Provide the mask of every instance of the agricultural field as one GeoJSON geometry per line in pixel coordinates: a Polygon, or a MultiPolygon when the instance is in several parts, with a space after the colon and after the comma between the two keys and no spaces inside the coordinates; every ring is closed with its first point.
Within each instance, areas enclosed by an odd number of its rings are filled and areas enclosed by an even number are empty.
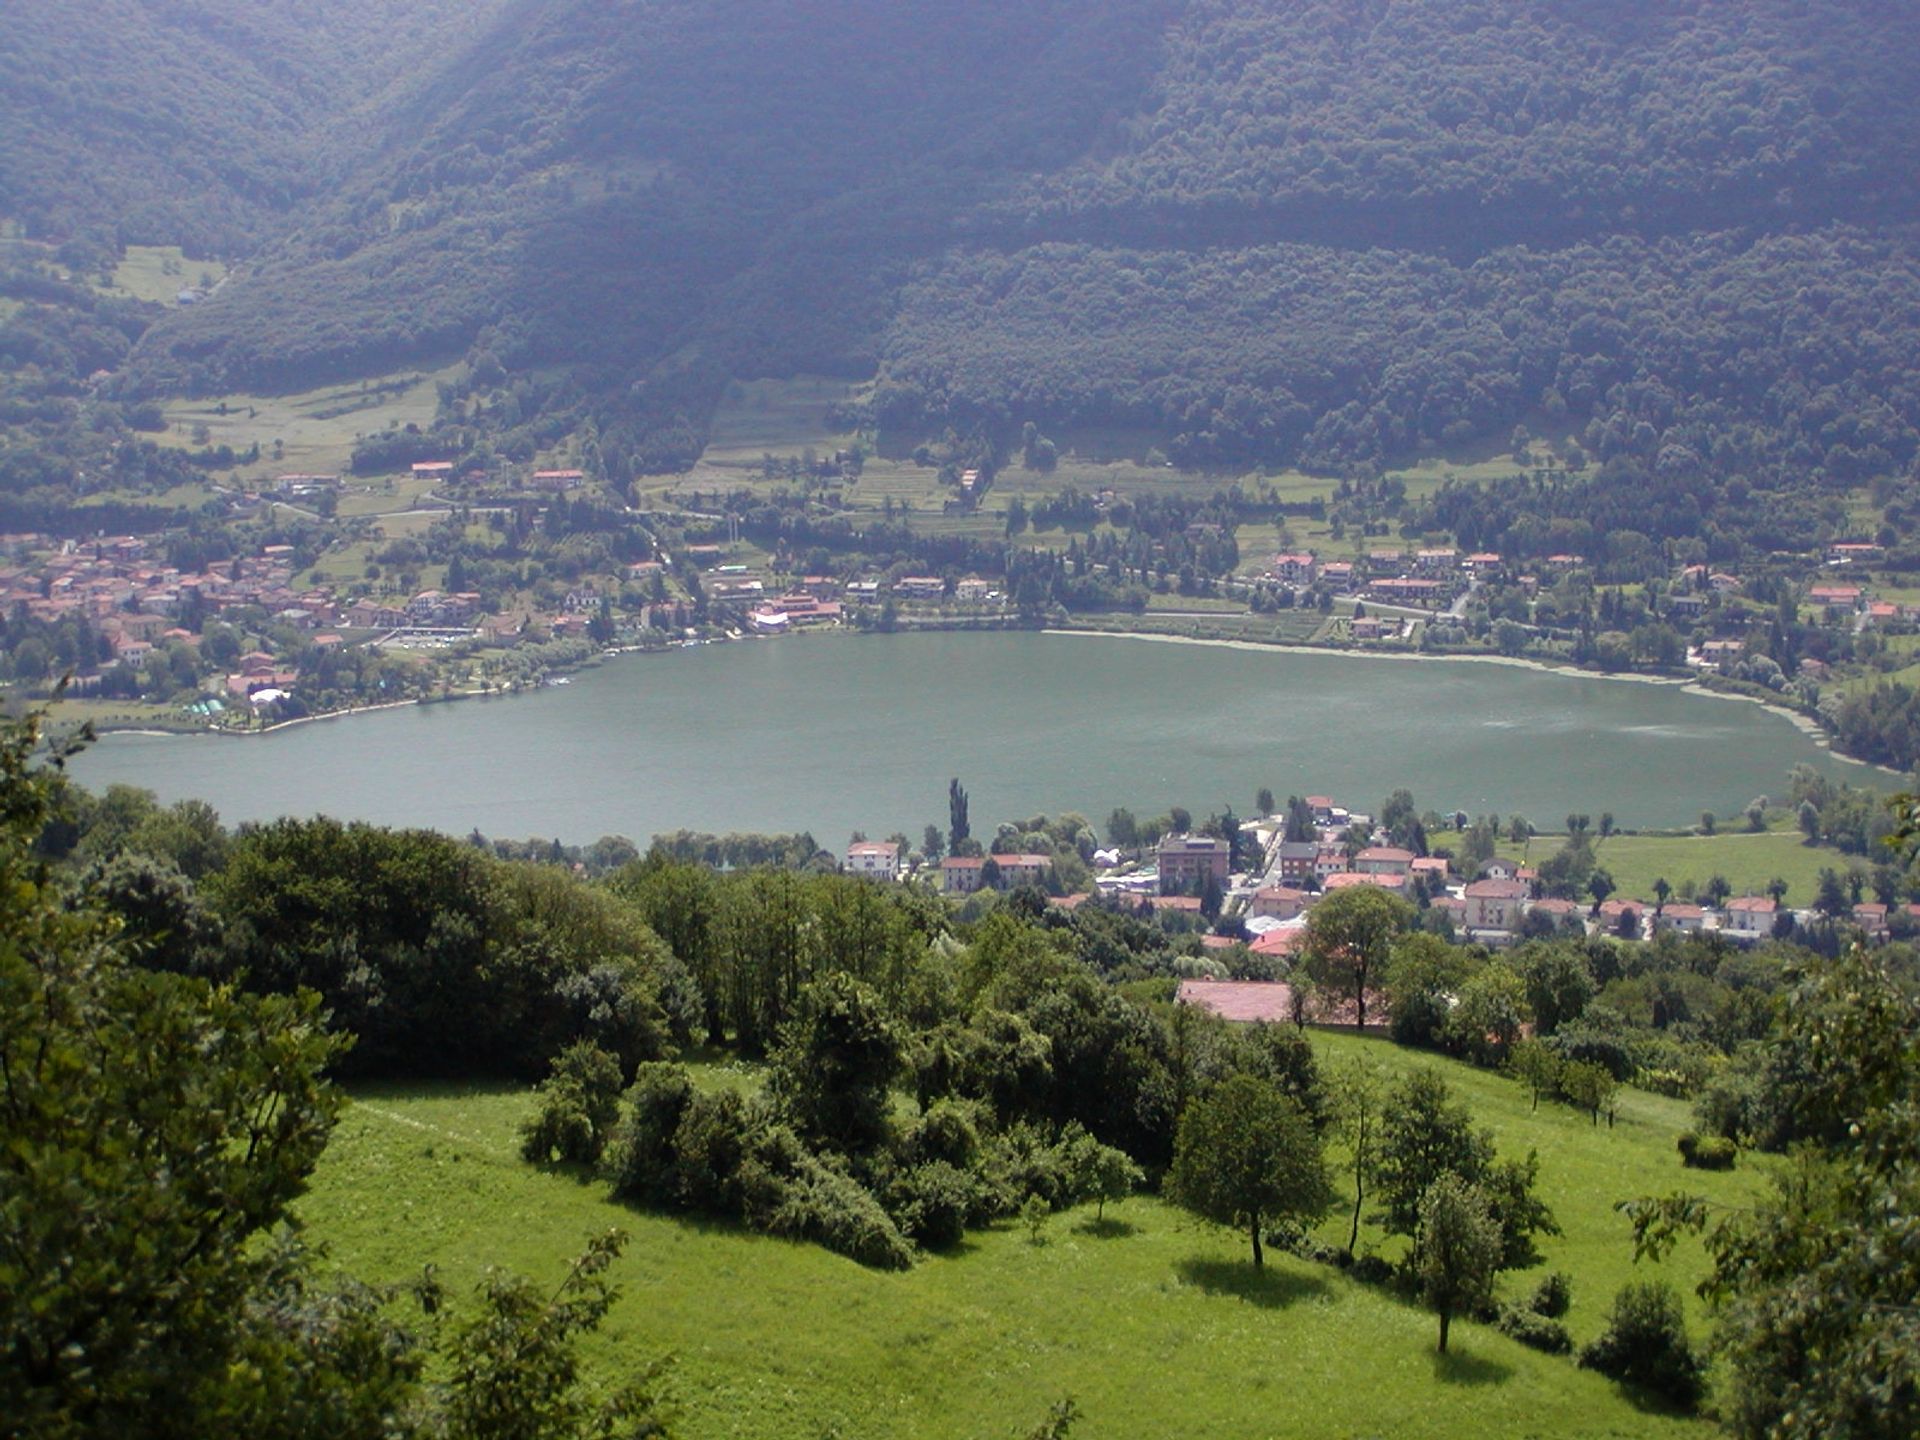
{"type": "Polygon", "coordinates": [[[192,289],[211,290],[225,279],[228,269],[221,261],[189,259],[178,246],[128,246],[113,275],[112,290],[139,299],[174,306],[181,291],[192,289]]]}
{"type": "Polygon", "coordinates": [[[232,395],[174,401],[164,411],[169,428],[162,442],[197,448],[226,444],[241,452],[257,443],[261,448],[261,461],[235,471],[247,479],[284,473],[345,473],[356,438],[391,427],[430,424],[438,408],[438,383],[462,373],[458,365],[431,372],[411,372],[280,396],[232,395]]]}
{"type": "MultiPolygon", "coordinates": [[[[1477,1325],[1456,1326],[1451,1357],[1437,1357],[1432,1317],[1331,1269],[1271,1253],[1264,1275],[1253,1272],[1244,1242],[1146,1196],[1109,1206],[1104,1226],[1087,1210],[1053,1216],[1037,1244],[1013,1224],[971,1234],[958,1252],[926,1257],[907,1274],[878,1273],[813,1247],[612,1205],[599,1184],[531,1168],[515,1158],[515,1126],[529,1108],[526,1092],[484,1086],[374,1087],[358,1091],[299,1209],[313,1238],[350,1271],[400,1281],[431,1261],[456,1295],[470,1290],[492,1264],[553,1284],[587,1236],[617,1224],[633,1237],[613,1275],[623,1292],[587,1358],[607,1378],[671,1356],[669,1390],[685,1437],[1004,1437],[1029,1431],[1056,1401],[1071,1395],[1084,1414],[1074,1436],[1200,1435],[1234,1437],[1434,1436],[1707,1437],[1710,1428],[1637,1407],[1609,1382],[1477,1325]]],[[[1680,1103],[1629,1092],[1614,1131],[1549,1104],[1533,1115],[1513,1082],[1371,1040],[1325,1034],[1316,1040],[1325,1058],[1364,1052],[1391,1068],[1438,1064],[1506,1151],[1539,1150],[1542,1191],[1566,1232],[1546,1242],[1547,1265],[1506,1281],[1508,1293],[1524,1293],[1555,1267],[1573,1277],[1575,1341],[1592,1337],[1615,1288],[1633,1274],[1626,1224],[1612,1208],[1615,1199],[1683,1184],[1673,1140],[1686,1121],[1680,1103]]],[[[1737,1204],[1760,1182],[1746,1168],[1729,1175],[1683,1175],[1689,1187],[1737,1204]]],[[[1682,1290],[1698,1277],[1703,1259],[1693,1247],[1662,1267],[1682,1290]]],[[[702,1083],[740,1087],[754,1082],[750,1069],[699,1065],[702,1083]]],[[[1345,1239],[1337,1215],[1322,1233],[1345,1239]]]]}
{"type": "MultiPolygon", "coordinates": [[[[1859,860],[1829,848],[1806,845],[1798,831],[1776,829],[1756,834],[1744,832],[1744,822],[1736,816],[1719,818],[1725,829],[1713,836],[1617,834],[1596,842],[1597,863],[1613,876],[1619,896],[1654,900],[1654,882],[1663,876],[1677,891],[1685,881],[1701,887],[1714,875],[1724,876],[1736,894],[1765,894],[1768,883],[1776,877],[1787,881],[1786,904],[1804,906],[1813,901],[1821,868],[1832,868],[1843,874],[1859,860]]],[[[1563,835],[1538,834],[1526,848],[1502,842],[1500,853],[1536,864],[1552,855],[1564,841],[1563,835]]]]}
{"type": "MultiPolygon", "coordinates": [[[[884,514],[890,506],[920,533],[994,538],[1004,533],[1006,509],[1016,496],[1029,505],[1072,486],[1086,493],[1110,489],[1124,494],[1205,496],[1236,482],[1251,491],[1270,493],[1277,503],[1300,504],[1333,498],[1337,480],[1290,470],[1264,474],[1205,473],[1175,469],[1158,457],[1146,432],[1090,427],[1051,434],[1060,451],[1058,463],[1046,472],[1027,469],[1016,458],[999,473],[978,514],[945,514],[949,492],[941,487],[934,468],[917,464],[901,448],[884,443],[842,495],[855,512],[884,514]]],[[[789,459],[850,448],[858,437],[828,428],[827,413],[836,402],[857,398],[864,387],[842,379],[802,377],[731,383],[713,419],[708,447],[690,472],[641,481],[641,491],[656,495],[739,488],[770,488],[759,472],[764,456],[789,459]]],[[[1239,532],[1243,574],[1261,571],[1272,554],[1286,548],[1310,549],[1324,558],[1348,558],[1409,543],[1398,536],[1366,536],[1349,527],[1336,537],[1330,522],[1295,515],[1284,520],[1244,523],[1239,532]]],[[[1430,456],[1391,473],[1415,500],[1431,493],[1449,478],[1484,479],[1514,473],[1512,457],[1485,447],[1448,457],[1430,456]]],[[[1032,543],[1065,545],[1069,531],[1026,531],[1032,543]]],[[[1536,458],[1544,458],[1546,445],[1535,441],[1536,458]]]]}

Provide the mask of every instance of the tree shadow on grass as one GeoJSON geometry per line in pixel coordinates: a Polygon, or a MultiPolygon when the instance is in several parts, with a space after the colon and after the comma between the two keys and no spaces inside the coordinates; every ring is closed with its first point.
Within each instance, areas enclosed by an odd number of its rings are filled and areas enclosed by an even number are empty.
{"type": "Polygon", "coordinates": [[[1074,1229],[1076,1233],[1099,1239],[1114,1239],[1130,1237],[1138,1233],[1137,1227],[1126,1221],[1115,1217],[1089,1218],[1074,1229]]]}
{"type": "Polygon", "coordinates": [[[1454,1349],[1445,1354],[1436,1353],[1433,1357],[1433,1372],[1436,1379],[1446,1383],[1473,1387],[1502,1384],[1511,1378],[1514,1373],[1512,1367],[1501,1362],[1454,1349]]]}
{"type": "Polygon", "coordinates": [[[1328,1286],[1318,1277],[1275,1268],[1255,1269],[1249,1261],[1190,1258],[1175,1266],[1183,1280],[1210,1294],[1234,1296],[1263,1308],[1283,1308],[1303,1300],[1327,1294],[1328,1286]]]}

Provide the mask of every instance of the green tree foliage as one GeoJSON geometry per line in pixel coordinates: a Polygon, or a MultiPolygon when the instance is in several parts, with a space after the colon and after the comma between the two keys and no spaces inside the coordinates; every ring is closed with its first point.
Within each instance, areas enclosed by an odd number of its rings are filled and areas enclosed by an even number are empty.
{"type": "Polygon", "coordinates": [[[670,1047],[670,1022],[659,1001],[672,959],[639,918],[609,895],[577,885],[556,869],[501,865],[460,842],[425,831],[398,831],[319,820],[284,820],[249,831],[234,844],[226,867],[206,883],[210,903],[221,923],[225,943],[210,963],[222,975],[244,976],[247,984],[276,994],[309,987],[324,997],[336,1025],[358,1037],[347,1064],[357,1074],[536,1074],[561,1046],[585,1032],[630,1065],[670,1047]]]}
{"type": "Polygon", "coordinates": [[[462,1440],[571,1440],[575,1437],[655,1436],[664,1434],[651,1384],[657,1370],[607,1396],[597,1392],[582,1377],[578,1341],[596,1330],[618,1296],[605,1274],[624,1248],[625,1236],[616,1230],[594,1239],[553,1294],[544,1294],[524,1278],[493,1273],[481,1285],[481,1305],[474,1314],[456,1321],[448,1344],[449,1374],[441,1389],[440,1433],[462,1440]]]}
{"type": "Polygon", "coordinates": [[[1181,1121],[1169,1186],[1180,1204],[1221,1225],[1243,1229],[1249,1234],[1255,1268],[1263,1264],[1262,1231],[1265,1226],[1312,1222],[1331,1204],[1332,1192],[1318,1138],[1300,1104],[1271,1084],[1248,1076],[1234,1076],[1189,1107],[1181,1121]]]}
{"type": "Polygon", "coordinates": [[[1451,1320],[1455,1314],[1471,1311],[1489,1298],[1502,1253],[1501,1228],[1484,1193],[1455,1174],[1440,1175],[1420,1199],[1415,1240],[1415,1265],[1426,1304],[1439,1316],[1438,1352],[1447,1353],[1451,1320]]]}
{"type": "Polygon", "coordinates": [[[1414,913],[1407,903],[1376,886],[1355,886],[1331,894],[1310,912],[1301,962],[1316,984],[1352,1000],[1356,1025],[1364,1029],[1369,994],[1379,986],[1396,937],[1412,928],[1414,913]]]}
{"type": "Polygon", "coordinates": [[[793,1019],[788,1023],[771,1058],[770,1089],[783,1115],[802,1136],[844,1154],[861,1154],[874,1148],[885,1136],[889,1087],[902,1068],[902,1044],[876,992],[846,975],[828,975],[800,992],[793,1019]]]}
{"type": "Polygon", "coordinates": [[[1684,1316],[1678,1296],[1663,1282],[1629,1283],[1616,1295],[1605,1331],[1581,1351],[1579,1364],[1640,1388],[1686,1411],[1696,1408],[1705,1390],[1706,1362],[1694,1350],[1686,1332],[1684,1316]]]}
{"type": "Polygon", "coordinates": [[[1527,1002],[1527,985],[1511,966],[1501,960],[1493,960],[1476,970],[1461,988],[1447,1021],[1445,1033],[1450,1045],[1482,1065],[1497,1066],[1503,1063],[1519,1040],[1522,1028],[1532,1017],[1527,1002]]]}
{"type": "MultiPolygon", "coordinates": [[[[103,912],[62,899],[36,846],[54,818],[52,773],[30,768],[37,740],[32,721],[0,727],[0,1114],[0,1326],[8,1337],[9,1363],[0,1370],[0,1407],[11,1433],[29,1437],[244,1434],[363,1437],[577,1433],[589,1410],[579,1403],[573,1341],[597,1322],[610,1295],[596,1278],[619,1249],[615,1239],[596,1243],[577,1278],[601,1289],[585,1308],[571,1308],[576,1280],[544,1306],[504,1281],[488,1297],[489,1317],[427,1345],[385,1315],[396,1294],[319,1276],[314,1257],[287,1237],[271,1238],[325,1147],[340,1101],[322,1074],[350,1042],[322,1029],[317,995],[251,995],[191,977],[133,967],[103,912]],[[423,1378],[435,1368],[449,1377],[429,1388],[423,1378]]],[[[591,1412],[615,1415],[635,1433],[655,1433],[650,1399],[636,1391],[591,1412]]]]}
{"type": "Polygon", "coordinates": [[[589,1165],[599,1160],[617,1120],[623,1073],[616,1057],[585,1040],[565,1048],[553,1061],[552,1072],[539,1088],[536,1110],[522,1126],[522,1155],[538,1165],[558,1161],[589,1165]]]}
{"type": "Polygon", "coordinates": [[[1909,1218],[1920,1205],[1920,1088],[1911,1040],[1916,1012],[1914,993],[1873,954],[1852,950],[1833,962],[1810,967],[1800,976],[1769,1040],[1766,1104],[1792,1118],[1808,1139],[1774,1179],[1772,1193],[1750,1210],[1719,1213],[1688,1194],[1628,1204],[1641,1251],[1661,1255],[1683,1230],[1704,1230],[1715,1268],[1704,1288],[1717,1313],[1714,1347],[1728,1368],[1726,1416],[1736,1435],[1806,1440],[1833,1434],[1905,1435],[1920,1425],[1920,1365],[1911,1301],[1920,1286],[1920,1255],[1909,1218]]]}
{"type": "Polygon", "coordinates": [[[1557,1234],[1557,1225],[1549,1209],[1533,1194],[1538,1162],[1531,1153],[1525,1161],[1497,1161],[1491,1131],[1475,1130],[1465,1106],[1453,1099],[1443,1078],[1432,1069],[1411,1072],[1387,1092],[1371,1178],[1382,1207],[1382,1223],[1389,1234],[1417,1235],[1421,1199],[1441,1176],[1452,1175],[1485,1191],[1499,1224],[1502,1238],[1500,1269],[1521,1268],[1538,1260],[1533,1238],[1538,1233],[1557,1234]]]}

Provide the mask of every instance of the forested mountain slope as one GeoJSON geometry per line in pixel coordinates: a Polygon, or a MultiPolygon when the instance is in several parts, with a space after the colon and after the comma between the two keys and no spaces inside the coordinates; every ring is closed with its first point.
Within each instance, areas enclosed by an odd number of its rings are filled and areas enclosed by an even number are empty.
{"type": "Polygon", "coordinates": [[[1530,418],[1633,470],[1622,482],[1737,472],[1763,488],[1904,472],[1920,440],[1920,398],[1906,361],[1919,344],[1920,93],[1902,58],[1920,51],[1920,13],[1886,3],[1512,0],[1092,0],[779,3],[774,0],[523,0],[500,9],[443,68],[397,91],[349,176],[210,304],[164,318],[134,352],[128,392],[288,388],[482,348],[509,368],[578,366],[565,403],[595,416],[640,468],[679,465],[698,451],[710,402],[726,375],[879,371],[875,415],[897,434],[1024,422],[1147,425],[1190,464],[1370,465],[1429,446],[1498,436],[1530,418]]]}
{"type": "Polygon", "coordinates": [[[501,9],[505,0],[417,0],[405,5],[363,0],[77,0],[9,5],[0,35],[0,217],[22,222],[35,238],[92,239],[105,244],[181,244],[195,256],[240,254],[281,229],[294,206],[338,179],[370,141],[373,114],[434,64],[455,36],[501,9]]]}

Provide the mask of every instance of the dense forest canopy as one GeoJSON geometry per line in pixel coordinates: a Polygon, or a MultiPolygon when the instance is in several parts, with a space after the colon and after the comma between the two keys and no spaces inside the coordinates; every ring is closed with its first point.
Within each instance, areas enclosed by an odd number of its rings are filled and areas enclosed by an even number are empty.
{"type": "Polygon", "coordinates": [[[879,418],[909,433],[969,419],[1145,423],[1191,464],[1300,463],[1338,469],[1505,433],[1528,415],[1638,450],[1763,484],[1903,472],[1919,418],[1903,364],[1914,332],[1915,92],[1899,62],[1920,37],[1911,11],[1876,5],[1556,4],[1256,3],[1252,0],[897,6],[853,0],[822,8],[698,1],[613,7],[543,0],[504,8],[379,113],[380,142],[340,161],[347,176],[210,303],[164,318],[132,354],[132,393],[290,388],[482,347],[509,367],[574,364],[603,424],[631,424],[650,466],[687,462],[726,375],[880,372],[879,418]]]}
{"type": "MultiPolygon", "coordinates": [[[[1218,0],[933,4],[531,0],[474,7],[291,6],[103,0],[65,18],[25,16],[9,33],[0,209],[38,239],[176,240],[247,257],[238,274],[199,304],[164,314],[114,364],[118,398],[290,390],[469,354],[546,380],[540,405],[560,432],[588,421],[639,469],[680,469],[697,456],[726,378],[814,371],[879,378],[871,418],[907,444],[954,426],[1144,426],[1176,463],[1218,470],[1288,464],[1352,474],[1440,448],[1505,440],[1518,423],[1595,463],[1588,484],[1606,492],[1684,491],[1674,535],[1746,528],[1731,481],[1767,498],[1761,531],[1806,529],[1808,493],[1910,472],[1920,417],[1907,359],[1920,326],[1915,247],[1916,91],[1901,62],[1920,39],[1911,9],[1871,4],[1574,3],[1218,0]]],[[[1597,500],[1567,518],[1602,528],[1608,507],[1597,500]]]]}
{"type": "Polygon", "coordinates": [[[241,0],[85,0],[73,5],[12,7],[0,48],[0,217],[23,223],[32,236],[65,241],[83,237],[110,244],[180,244],[195,256],[243,254],[283,227],[290,212],[342,174],[370,139],[370,113],[416,82],[442,52],[452,27],[475,24],[502,8],[502,0],[429,0],[398,7],[371,0],[287,0],[268,6],[241,0]]]}

